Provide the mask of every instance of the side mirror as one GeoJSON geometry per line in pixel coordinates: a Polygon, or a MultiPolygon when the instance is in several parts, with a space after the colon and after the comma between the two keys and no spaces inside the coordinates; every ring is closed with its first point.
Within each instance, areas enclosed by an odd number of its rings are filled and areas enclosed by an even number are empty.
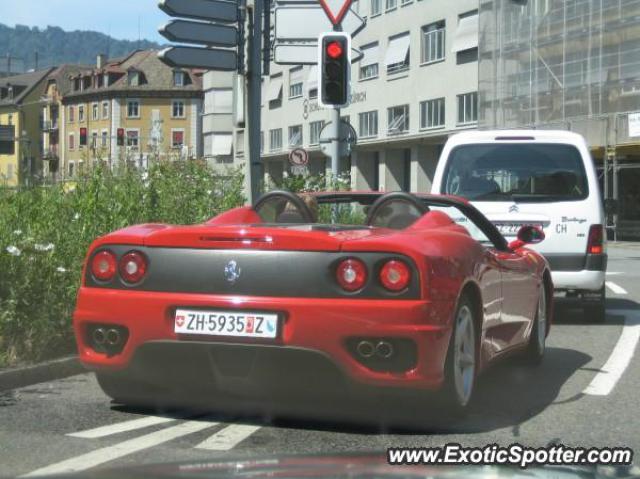
{"type": "Polygon", "coordinates": [[[536,244],[540,243],[545,239],[545,235],[542,229],[536,226],[530,225],[525,225],[520,228],[517,234],[517,239],[509,243],[509,249],[515,250],[520,248],[528,244],[536,244]]]}

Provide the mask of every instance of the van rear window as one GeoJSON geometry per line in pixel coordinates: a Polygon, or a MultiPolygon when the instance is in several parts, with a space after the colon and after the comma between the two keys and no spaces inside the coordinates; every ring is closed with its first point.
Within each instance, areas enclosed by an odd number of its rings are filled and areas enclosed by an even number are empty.
{"type": "Polygon", "coordinates": [[[470,200],[485,201],[549,202],[562,201],[573,201],[587,198],[589,193],[588,183],[581,155],[578,149],[569,145],[547,144],[498,144],[465,145],[454,148],[451,152],[442,182],[442,193],[461,196],[470,200]]]}

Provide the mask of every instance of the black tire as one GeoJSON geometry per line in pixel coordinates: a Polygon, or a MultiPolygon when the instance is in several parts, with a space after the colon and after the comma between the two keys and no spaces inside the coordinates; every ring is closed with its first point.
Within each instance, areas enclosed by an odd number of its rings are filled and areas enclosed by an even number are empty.
{"type": "Polygon", "coordinates": [[[548,328],[549,315],[548,290],[544,282],[540,292],[535,318],[526,352],[525,359],[528,365],[537,366],[541,364],[546,350],[546,339],[548,328]],[[544,326],[540,324],[542,318],[544,326]]]}
{"type": "Polygon", "coordinates": [[[593,301],[583,301],[583,313],[584,317],[588,322],[596,324],[604,323],[606,319],[606,292],[604,284],[600,292],[600,299],[593,301]]]}
{"type": "Polygon", "coordinates": [[[445,379],[438,403],[446,410],[446,412],[455,417],[460,417],[465,415],[472,401],[475,390],[478,367],[478,361],[479,355],[478,346],[477,309],[471,299],[468,295],[463,295],[461,298],[457,307],[452,326],[452,332],[445,363],[445,379]],[[459,321],[463,310],[467,310],[470,315],[471,328],[467,330],[465,325],[465,331],[472,335],[471,344],[473,344],[473,369],[466,381],[470,381],[467,394],[461,392],[457,379],[461,378],[460,373],[464,378],[464,374],[457,371],[460,365],[456,355],[456,349],[459,345],[456,340],[458,334],[465,334],[458,329],[462,325],[459,321]]]}

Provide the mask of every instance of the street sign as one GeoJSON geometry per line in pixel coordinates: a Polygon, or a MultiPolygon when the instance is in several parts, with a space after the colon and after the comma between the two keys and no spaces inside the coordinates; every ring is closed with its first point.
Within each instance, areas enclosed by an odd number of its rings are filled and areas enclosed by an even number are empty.
{"type": "Polygon", "coordinates": [[[204,48],[180,46],[165,48],[158,54],[159,58],[171,67],[184,68],[199,68],[224,71],[233,71],[237,69],[237,53],[233,50],[226,50],[210,48],[204,48]]]}
{"type": "MultiPolygon", "coordinates": [[[[345,121],[340,121],[339,138],[338,137],[339,155],[341,157],[345,157],[350,155],[353,148],[357,143],[357,133],[351,124],[345,121]]],[[[319,140],[321,151],[327,156],[331,157],[330,148],[333,138],[330,137],[331,128],[327,128],[331,125],[331,122],[326,123],[321,131],[319,140]]]]}
{"type": "MultiPolygon", "coordinates": [[[[311,41],[316,42],[320,35],[325,32],[332,31],[333,27],[322,8],[315,6],[304,5],[306,6],[280,6],[275,8],[275,35],[276,41],[311,41]]],[[[350,34],[353,39],[366,25],[366,21],[350,9],[342,21],[342,31],[350,34]]]]}
{"type": "Polygon", "coordinates": [[[235,22],[239,20],[238,7],[237,2],[214,0],[160,0],[158,7],[170,16],[188,18],[200,20],[228,22],[235,22]]]}
{"type": "Polygon", "coordinates": [[[238,43],[238,32],[236,28],[230,25],[206,23],[183,20],[172,20],[166,25],[160,28],[159,32],[170,41],[224,47],[235,47],[238,43]]]}
{"type": "Polygon", "coordinates": [[[325,12],[327,16],[333,25],[339,25],[347,12],[353,0],[319,0],[321,5],[325,12]]]}
{"type": "Polygon", "coordinates": [[[289,161],[292,166],[306,166],[309,161],[308,154],[305,149],[300,148],[296,148],[289,152],[289,161]]]}
{"type": "MultiPolygon", "coordinates": [[[[273,49],[274,53],[274,63],[281,65],[318,65],[318,49],[317,42],[313,43],[305,43],[275,44],[273,49]]],[[[356,64],[363,56],[362,51],[352,47],[351,56],[351,62],[356,64]]]]}

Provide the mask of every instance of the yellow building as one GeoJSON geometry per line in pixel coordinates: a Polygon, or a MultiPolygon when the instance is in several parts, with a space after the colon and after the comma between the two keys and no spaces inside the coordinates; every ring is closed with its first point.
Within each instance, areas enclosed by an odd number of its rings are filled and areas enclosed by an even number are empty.
{"type": "Polygon", "coordinates": [[[52,69],[43,70],[0,79],[0,185],[13,186],[32,183],[42,177],[42,120],[40,115],[45,81],[52,69]]]}
{"type": "Polygon", "coordinates": [[[157,50],[135,51],[124,59],[107,61],[99,55],[95,68],[84,70],[69,77],[71,91],[62,98],[63,109],[60,113],[63,138],[60,143],[62,152],[60,173],[62,177],[72,177],[89,164],[102,161],[113,167],[119,163],[146,167],[150,161],[162,159],[187,159],[201,156],[201,117],[203,92],[200,72],[193,70],[175,70],[162,63],[157,57],[157,50]]]}

